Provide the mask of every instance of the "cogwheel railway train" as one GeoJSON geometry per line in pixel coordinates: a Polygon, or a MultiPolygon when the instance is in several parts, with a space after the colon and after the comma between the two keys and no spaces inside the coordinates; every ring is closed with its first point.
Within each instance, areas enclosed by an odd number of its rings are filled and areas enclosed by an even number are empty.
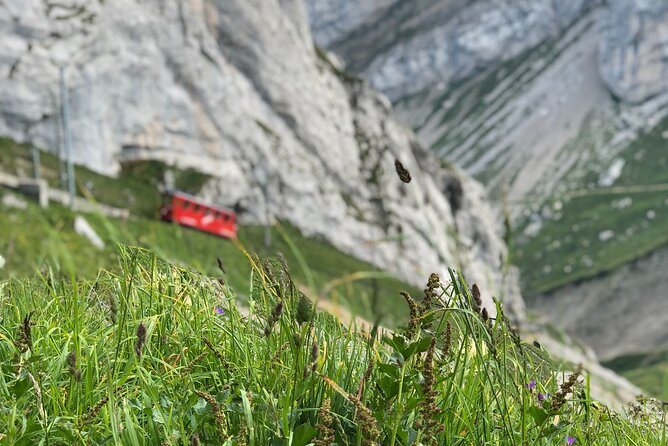
{"type": "Polygon", "coordinates": [[[236,214],[233,210],[203,203],[200,199],[189,194],[177,191],[167,191],[162,194],[162,203],[160,207],[160,216],[162,221],[179,223],[181,225],[226,238],[236,238],[237,234],[237,218],[236,214]]]}

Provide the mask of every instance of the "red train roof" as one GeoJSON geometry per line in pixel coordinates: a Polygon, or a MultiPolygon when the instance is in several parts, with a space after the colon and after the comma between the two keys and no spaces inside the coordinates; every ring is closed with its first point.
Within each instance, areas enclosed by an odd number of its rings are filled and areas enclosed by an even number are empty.
{"type": "Polygon", "coordinates": [[[231,214],[236,215],[235,211],[229,208],[222,206],[215,205],[208,203],[200,198],[188,193],[181,191],[176,191],[172,190],[163,192],[163,195],[179,198],[185,201],[196,204],[200,206],[207,207],[214,210],[231,214]]]}

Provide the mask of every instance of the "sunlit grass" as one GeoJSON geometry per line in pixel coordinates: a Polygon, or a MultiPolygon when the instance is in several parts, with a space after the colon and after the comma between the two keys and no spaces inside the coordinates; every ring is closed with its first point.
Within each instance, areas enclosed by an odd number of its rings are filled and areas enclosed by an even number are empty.
{"type": "Polygon", "coordinates": [[[416,304],[411,321],[394,333],[375,329],[369,334],[342,325],[327,313],[317,313],[292,282],[291,274],[278,259],[261,260],[249,255],[248,299],[240,302],[225,282],[167,264],[148,251],[123,248],[117,272],[101,272],[93,281],[62,281],[47,271],[41,278],[13,280],[0,285],[0,445],[50,444],[187,445],[200,444],[305,446],[311,444],[366,445],[484,445],[562,445],[571,437],[578,444],[617,445],[666,445],[665,428],[653,416],[664,416],[647,405],[631,418],[613,413],[590,399],[586,377],[579,377],[560,403],[558,378],[563,373],[559,365],[547,362],[516,338],[503,318],[489,320],[459,275],[431,280],[429,305],[416,304]]]}

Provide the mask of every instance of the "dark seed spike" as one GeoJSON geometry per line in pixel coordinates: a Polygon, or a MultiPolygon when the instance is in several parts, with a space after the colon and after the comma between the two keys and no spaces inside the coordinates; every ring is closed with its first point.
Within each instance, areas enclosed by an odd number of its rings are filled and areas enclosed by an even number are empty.
{"type": "Polygon", "coordinates": [[[135,352],[138,358],[141,358],[143,352],[143,348],[146,342],[146,328],[142,320],[137,329],[137,339],[135,347],[135,352]]]}
{"type": "Polygon", "coordinates": [[[400,180],[405,183],[410,183],[412,179],[410,172],[408,171],[398,159],[396,159],[395,162],[395,168],[400,180]]]}

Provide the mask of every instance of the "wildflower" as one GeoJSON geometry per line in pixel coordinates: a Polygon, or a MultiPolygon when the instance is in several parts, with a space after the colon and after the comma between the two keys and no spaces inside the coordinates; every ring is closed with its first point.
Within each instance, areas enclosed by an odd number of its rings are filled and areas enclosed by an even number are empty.
{"type": "Polygon", "coordinates": [[[529,388],[527,389],[532,390],[535,388],[536,384],[536,380],[534,379],[532,379],[529,384],[525,384],[525,388],[529,388]]]}
{"type": "Polygon", "coordinates": [[[0,269],[2,269],[3,268],[5,264],[5,260],[3,256],[1,254],[0,256],[0,269]]]}
{"type": "Polygon", "coordinates": [[[545,401],[551,395],[548,393],[544,394],[539,391],[537,395],[538,400],[541,402],[545,401]]]}
{"type": "Polygon", "coordinates": [[[574,438],[570,436],[568,436],[567,439],[566,444],[569,445],[573,445],[575,442],[575,438],[574,438]]]}
{"type": "Polygon", "coordinates": [[[223,308],[219,307],[216,306],[214,309],[215,313],[219,315],[224,315],[224,313],[225,313],[223,308]]]}
{"type": "Polygon", "coordinates": [[[397,158],[395,161],[395,168],[398,175],[401,181],[405,183],[410,183],[412,179],[410,173],[397,158]]]}

